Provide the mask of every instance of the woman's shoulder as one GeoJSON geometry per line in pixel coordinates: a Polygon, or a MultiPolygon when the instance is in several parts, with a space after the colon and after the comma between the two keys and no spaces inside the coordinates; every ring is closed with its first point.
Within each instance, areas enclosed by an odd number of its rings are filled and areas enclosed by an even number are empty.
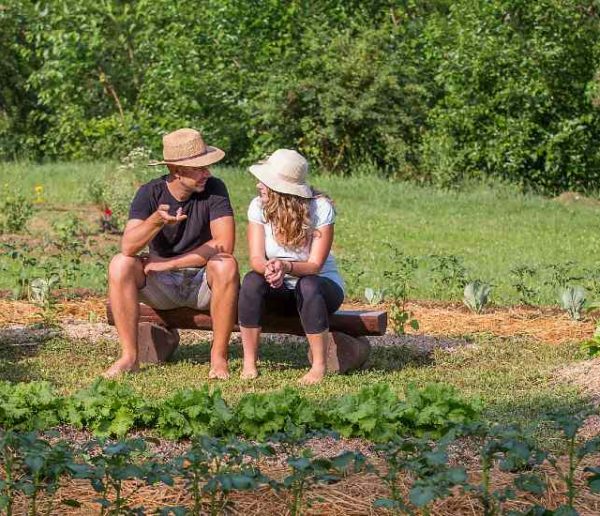
{"type": "Polygon", "coordinates": [[[323,195],[313,198],[312,205],[316,227],[317,227],[334,223],[336,214],[333,201],[328,196],[323,195]]]}
{"type": "Polygon", "coordinates": [[[264,223],[263,207],[262,202],[259,196],[253,198],[249,205],[248,210],[248,216],[249,220],[253,222],[264,223]]]}

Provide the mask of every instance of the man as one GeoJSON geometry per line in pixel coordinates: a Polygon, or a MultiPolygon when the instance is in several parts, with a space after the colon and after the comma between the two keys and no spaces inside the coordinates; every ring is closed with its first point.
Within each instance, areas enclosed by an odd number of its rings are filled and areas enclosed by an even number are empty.
{"type": "Polygon", "coordinates": [[[213,326],[210,378],[228,379],[227,351],[230,335],[235,322],[239,281],[238,265],[232,255],[234,247],[235,231],[233,212],[226,187],[222,181],[212,176],[208,167],[224,158],[224,151],[205,144],[200,133],[192,129],[181,129],[163,136],[163,161],[151,164],[168,166],[169,174],[141,186],[132,202],[129,217],[121,242],[121,252],[112,259],[109,268],[109,296],[122,350],[121,356],[103,375],[109,379],[125,372],[133,372],[139,369],[137,341],[137,330],[139,315],[139,300],[157,309],[169,309],[184,306],[200,309],[210,308],[213,326]],[[138,255],[148,244],[149,255],[138,255]]]}

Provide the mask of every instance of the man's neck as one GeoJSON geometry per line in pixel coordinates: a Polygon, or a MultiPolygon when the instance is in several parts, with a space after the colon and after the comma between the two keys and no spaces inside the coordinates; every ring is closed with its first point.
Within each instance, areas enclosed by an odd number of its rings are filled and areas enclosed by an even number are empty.
{"type": "Polygon", "coordinates": [[[174,198],[178,201],[182,202],[188,200],[191,196],[193,192],[188,192],[183,190],[180,186],[178,182],[173,179],[174,178],[169,177],[166,181],[168,190],[174,198]]]}

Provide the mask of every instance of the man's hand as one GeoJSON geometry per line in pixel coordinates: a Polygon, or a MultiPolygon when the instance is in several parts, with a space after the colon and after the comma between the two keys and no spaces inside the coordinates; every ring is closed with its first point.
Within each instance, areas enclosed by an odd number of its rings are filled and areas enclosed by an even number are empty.
{"type": "Polygon", "coordinates": [[[273,260],[268,260],[265,266],[265,272],[264,276],[266,280],[272,288],[278,288],[282,286],[284,279],[285,274],[287,270],[285,264],[282,260],[272,259],[273,260]]]}
{"type": "Polygon", "coordinates": [[[176,224],[186,219],[187,215],[183,214],[181,206],[178,208],[176,213],[174,216],[169,214],[169,208],[170,208],[168,204],[160,204],[156,212],[160,218],[160,222],[164,225],[176,224]]]}
{"type": "Polygon", "coordinates": [[[145,275],[147,275],[151,272],[159,272],[166,271],[172,269],[169,263],[169,259],[153,255],[144,255],[140,257],[142,263],[145,275]]]}

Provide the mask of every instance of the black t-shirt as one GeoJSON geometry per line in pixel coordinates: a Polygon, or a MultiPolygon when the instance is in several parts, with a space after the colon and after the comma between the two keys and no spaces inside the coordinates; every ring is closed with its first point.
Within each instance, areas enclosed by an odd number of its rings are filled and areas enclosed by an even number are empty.
{"type": "Polygon", "coordinates": [[[212,177],[208,179],[202,192],[193,194],[189,199],[182,201],[175,199],[168,189],[165,175],[140,186],[131,204],[129,215],[129,219],[137,219],[144,220],[157,210],[159,204],[166,204],[170,206],[169,213],[174,215],[181,206],[183,214],[187,215],[186,219],[176,224],[164,226],[161,230],[149,243],[150,252],[166,258],[181,255],[203,244],[211,239],[210,222],[216,219],[226,216],[234,216],[227,189],[222,180],[212,177]]]}

